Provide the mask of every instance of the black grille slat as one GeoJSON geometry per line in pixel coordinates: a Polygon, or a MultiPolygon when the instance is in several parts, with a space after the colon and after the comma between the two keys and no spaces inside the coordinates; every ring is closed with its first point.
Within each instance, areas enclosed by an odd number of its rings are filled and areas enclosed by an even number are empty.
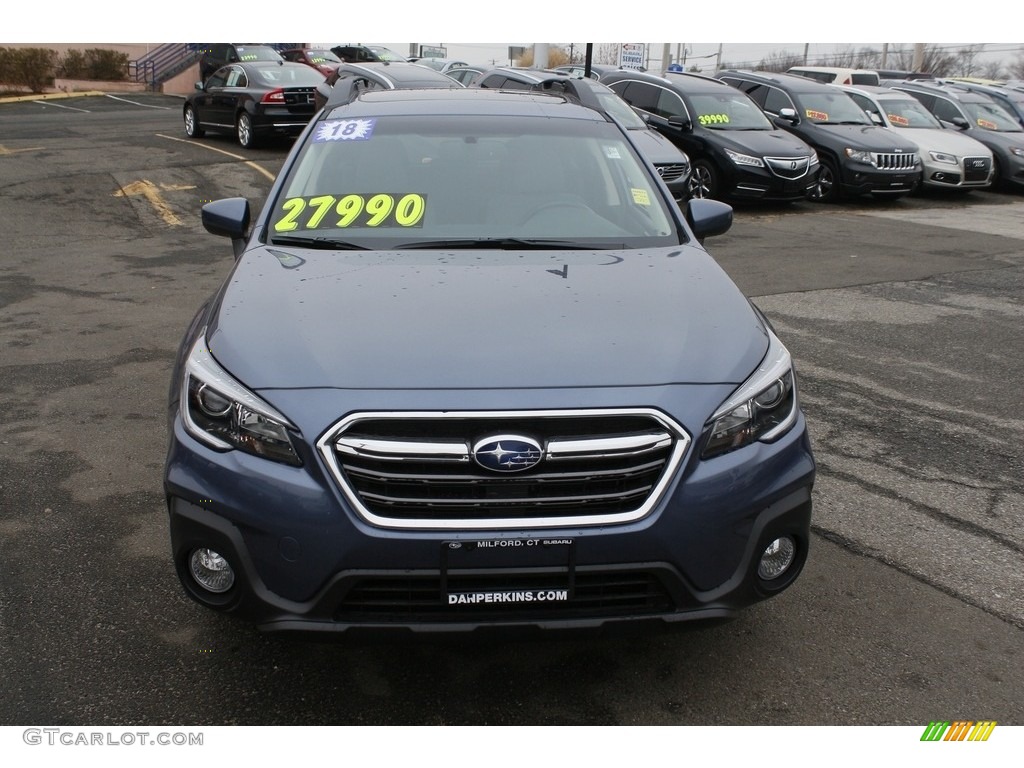
{"type": "Polygon", "coordinates": [[[917,165],[917,158],[916,154],[910,153],[877,153],[874,155],[876,167],[883,170],[911,170],[917,165]]]}
{"type": "MultiPolygon", "coordinates": [[[[573,595],[569,601],[523,603],[452,608],[443,600],[440,577],[435,575],[383,577],[367,577],[356,582],[344,597],[335,612],[335,619],[343,621],[384,621],[401,622],[419,619],[439,621],[474,620],[484,618],[524,618],[556,613],[560,618],[668,613],[677,607],[670,593],[656,573],[645,571],[598,571],[575,573],[573,595]]],[[[566,588],[567,573],[563,572],[539,571],[533,573],[460,575],[448,574],[447,592],[462,593],[566,588]]]]}
{"type": "Polygon", "coordinates": [[[991,169],[991,165],[989,159],[985,157],[968,157],[964,159],[964,177],[966,181],[983,181],[987,179],[991,169]]]}

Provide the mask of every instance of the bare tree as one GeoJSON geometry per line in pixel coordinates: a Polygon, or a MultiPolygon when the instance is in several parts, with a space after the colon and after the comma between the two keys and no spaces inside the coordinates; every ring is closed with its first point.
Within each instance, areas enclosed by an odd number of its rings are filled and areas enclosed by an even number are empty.
{"type": "Polygon", "coordinates": [[[976,61],[978,54],[980,54],[984,48],[984,44],[973,44],[960,49],[956,53],[952,65],[955,76],[959,76],[966,77],[973,76],[978,65],[976,61]]]}
{"type": "Polygon", "coordinates": [[[1024,79],[1024,49],[1022,49],[1018,52],[1017,57],[1013,63],[1009,65],[1009,73],[1013,79],[1024,79]]]}
{"type": "Polygon", "coordinates": [[[979,73],[981,77],[994,80],[1002,80],[1007,79],[1006,69],[1003,62],[990,61],[982,64],[979,73]]]}
{"type": "Polygon", "coordinates": [[[616,43],[602,43],[595,48],[594,55],[594,63],[598,64],[615,65],[619,64],[619,56],[621,45],[616,43]]]}
{"type": "Polygon", "coordinates": [[[774,51],[761,59],[756,68],[760,70],[772,72],[784,72],[791,67],[803,65],[803,56],[800,54],[795,54],[785,51],[774,51]]]}
{"type": "MultiPolygon", "coordinates": [[[[949,76],[953,74],[956,56],[947,52],[937,45],[924,45],[923,56],[920,71],[931,73],[937,76],[949,76]]],[[[914,61],[914,46],[900,43],[891,45],[888,52],[889,62],[887,68],[909,71],[913,69],[914,61]]]]}

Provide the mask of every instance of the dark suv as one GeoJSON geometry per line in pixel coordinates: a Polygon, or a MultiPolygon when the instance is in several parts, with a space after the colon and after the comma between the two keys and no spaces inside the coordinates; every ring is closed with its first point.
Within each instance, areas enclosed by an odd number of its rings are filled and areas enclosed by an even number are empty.
{"type": "Polygon", "coordinates": [[[922,177],[922,169],[916,144],[901,137],[888,129],[875,126],[863,110],[839,88],[799,76],[762,72],[726,70],[716,74],[717,78],[747,94],[766,112],[776,125],[797,135],[816,150],[821,163],[820,180],[809,196],[813,201],[834,202],[845,195],[858,196],[870,193],[877,197],[893,199],[906,195],[917,187],[922,177]]]}
{"type": "Polygon", "coordinates": [[[993,151],[995,171],[993,179],[993,186],[1013,185],[1017,190],[1024,186],[1024,130],[1015,119],[987,95],[960,87],[920,81],[886,82],[889,87],[912,95],[946,126],[962,131],[993,151]]]}
{"type": "Polygon", "coordinates": [[[618,70],[603,75],[600,79],[646,117],[648,124],[685,151],[692,161],[690,196],[720,199],[759,199],[788,201],[803,199],[817,183],[820,166],[815,151],[802,140],[773,126],[757,104],[745,95],[715,79],[694,74],[668,73],[663,77],[634,71],[618,70]]]}

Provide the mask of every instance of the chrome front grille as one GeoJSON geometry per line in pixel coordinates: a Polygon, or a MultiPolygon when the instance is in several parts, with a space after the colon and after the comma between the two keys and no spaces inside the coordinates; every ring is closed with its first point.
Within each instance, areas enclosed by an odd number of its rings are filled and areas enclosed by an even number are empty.
{"type": "Polygon", "coordinates": [[[664,181],[669,182],[675,181],[685,176],[690,167],[684,163],[678,163],[676,164],[660,164],[655,166],[657,171],[664,181]]]}
{"type": "Polygon", "coordinates": [[[918,162],[918,157],[916,153],[873,153],[874,160],[874,164],[878,169],[885,170],[913,170],[916,166],[918,162]]]}
{"type": "Polygon", "coordinates": [[[347,500],[368,523],[387,528],[492,530],[611,524],[636,520],[649,513],[662,495],[691,441],[686,432],[661,412],[650,409],[579,410],[581,411],[364,413],[350,415],[333,427],[317,444],[347,500]],[[514,464],[491,470],[473,458],[474,446],[488,445],[501,451],[520,436],[541,447],[520,472],[514,464]]]}
{"type": "Polygon", "coordinates": [[[807,174],[810,164],[810,157],[766,157],[765,160],[770,171],[779,177],[789,179],[797,179],[801,178],[807,174]]]}

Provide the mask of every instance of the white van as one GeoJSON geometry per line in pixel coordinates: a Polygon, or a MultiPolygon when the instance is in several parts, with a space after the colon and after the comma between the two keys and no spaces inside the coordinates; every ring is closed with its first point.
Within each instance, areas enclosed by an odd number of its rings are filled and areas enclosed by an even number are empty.
{"type": "Polygon", "coordinates": [[[880,85],[880,79],[876,71],[836,67],[798,66],[787,70],[788,74],[804,76],[820,82],[841,85],[871,85],[876,86],[880,85]]]}

